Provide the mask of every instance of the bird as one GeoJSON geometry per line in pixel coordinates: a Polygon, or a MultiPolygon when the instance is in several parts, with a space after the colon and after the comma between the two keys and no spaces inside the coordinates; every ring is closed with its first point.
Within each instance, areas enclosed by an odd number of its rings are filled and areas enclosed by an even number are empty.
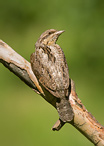
{"type": "Polygon", "coordinates": [[[37,41],[35,45],[35,52],[31,54],[30,60],[31,64],[31,67],[33,72],[37,78],[40,84],[50,93],[57,99],[56,102],[56,108],[59,114],[59,119],[64,122],[68,122],[72,121],[73,117],[73,110],[69,101],[69,71],[65,56],[63,51],[61,48],[56,42],[58,38],[64,31],[65,30],[61,30],[59,31],[55,29],[50,29],[48,30],[47,30],[43,33],[41,35],[37,41]]]}

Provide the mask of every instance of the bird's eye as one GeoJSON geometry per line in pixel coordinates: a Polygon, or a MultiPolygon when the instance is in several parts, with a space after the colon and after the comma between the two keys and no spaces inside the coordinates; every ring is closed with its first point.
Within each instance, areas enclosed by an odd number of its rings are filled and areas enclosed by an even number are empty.
{"type": "Polygon", "coordinates": [[[52,34],[52,32],[49,32],[49,34],[52,34]]]}

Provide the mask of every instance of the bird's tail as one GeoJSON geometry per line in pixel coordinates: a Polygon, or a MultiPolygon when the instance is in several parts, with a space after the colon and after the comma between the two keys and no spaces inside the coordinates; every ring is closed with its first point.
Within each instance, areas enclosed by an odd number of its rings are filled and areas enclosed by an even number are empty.
{"type": "Polygon", "coordinates": [[[60,119],[64,122],[69,122],[73,120],[73,116],[74,116],[72,108],[68,100],[64,97],[65,98],[60,98],[56,103],[57,110],[59,114],[60,119]]]}

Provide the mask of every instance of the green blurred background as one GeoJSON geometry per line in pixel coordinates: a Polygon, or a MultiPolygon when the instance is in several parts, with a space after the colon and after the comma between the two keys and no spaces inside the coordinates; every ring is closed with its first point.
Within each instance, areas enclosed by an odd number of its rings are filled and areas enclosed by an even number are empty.
{"type": "MultiPolygon", "coordinates": [[[[53,28],[59,30],[65,30],[65,33],[61,35],[58,44],[63,48],[68,64],[70,77],[75,81],[77,93],[82,102],[85,106],[96,118],[104,126],[104,119],[103,115],[104,105],[104,89],[103,91],[104,86],[103,81],[104,83],[104,1],[100,0],[51,0],[53,1],[45,0],[28,0],[30,1],[22,0],[1,0],[0,5],[0,38],[12,47],[16,51],[29,61],[30,59],[30,55],[34,50],[34,45],[41,33],[48,29],[53,28]]],[[[70,125],[66,124],[59,132],[55,132],[51,131],[51,128],[58,118],[58,115],[55,109],[43,99],[35,93],[19,79],[13,74],[9,71],[0,63],[0,146],[39,146],[43,145],[50,146],[67,146],[71,145],[76,146],[76,145],[85,146],[92,146],[93,144],[88,141],[83,135],[70,125]]]]}

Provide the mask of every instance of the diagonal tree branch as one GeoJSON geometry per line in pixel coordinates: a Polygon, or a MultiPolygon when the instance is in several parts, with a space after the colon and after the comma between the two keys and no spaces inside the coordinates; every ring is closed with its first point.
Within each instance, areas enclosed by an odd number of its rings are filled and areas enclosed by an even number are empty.
{"type": "MultiPolygon", "coordinates": [[[[14,50],[1,40],[0,41],[0,62],[6,67],[23,81],[38,94],[39,94],[48,102],[56,108],[56,98],[53,96],[48,92],[41,86],[40,86],[38,81],[34,74],[33,74],[30,63],[24,59],[24,58],[14,51],[14,50]]],[[[104,127],[99,123],[96,120],[87,110],[81,102],[77,95],[75,91],[75,86],[73,80],[70,79],[71,85],[70,84],[71,92],[69,98],[71,105],[73,109],[74,115],[74,119],[70,123],[91,141],[94,145],[99,146],[104,146],[104,127]]],[[[64,123],[59,119],[53,127],[52,130],[60,130],[61,128],[65,123],[64,123]]]]}

